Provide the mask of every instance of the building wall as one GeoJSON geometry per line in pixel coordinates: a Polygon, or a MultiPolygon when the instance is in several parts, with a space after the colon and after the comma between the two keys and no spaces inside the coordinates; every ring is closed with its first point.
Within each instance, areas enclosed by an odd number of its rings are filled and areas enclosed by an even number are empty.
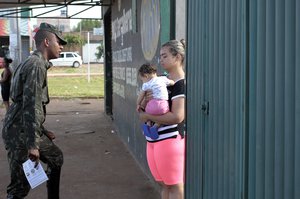
{"type": "MultiPolygon", "coordinates": [[[[111,46],[113,81],[112,89],[113,93],[112,112],[115,123],[119,134],[122,139],[128,146],[130,150],[145,171],[149,173],[145,154],[146,142],[140,127],[141,123],[135,110],[136,106],[136,100],[141,86],[141,82],[138,78],[137,71],[140,66],[146,62],[151,62],[158,65],[159,57],[159,51],[161,43],[161,37],[163,34],[166,41],[170,38],[169,32],[169,26],[166,27],[167,31],[162,34],[161,17],[161,4],[160,0],[148,1],[123,0],[114,2],[111,8],[111,46]]],[[[164,17],[170,19],[169,14],[164,17]]],[[[160,73],[162,73],[160,66],[159,68],[160,73]]]]}
{"type": "Polygon", "coordinates": [[[175,38],[179,40],[182,39],[186,39],[186,1],[180,0],[176,0],[176,23],[176,31],[175,38]]]}
{"type": "Polygon", "coordinates": [[[88,33],[86,31],[82,31],[81,36],[87,43],[84,44],[81,49],[82,53],[83,62],[86,63],[88,62],[88,57],[90,57],[90,62],[103,62],[103,58],[102,58],[99,60],[98,61],[95,54],[97,51],[97,47],[101,44],[99,43],[103,43],[103,31],[101,35],[96,35],[92,32],[89,32],[90,46],[90,53],[88,56],[88,35],[87,37],[88,33]]]}
{"type": "Polygon", "coordinates": [[[211,1],[202,0],[200,1],[190,1],[188,13],[188,24],[187,75],[187,178],[187,191],[186,198],[225,199],[237,199],[241,198],[243,179],[243,156],[244,122],[245,118],[243,110],[245,106],[244,102],[245,60],[244,50],[245,48],[244,36],[245,32],[243,27],[245,14],[244,5],[239,1],[232,0],[226,1],[219,0],[211,1]]]}
{"type": "Polygon", "coordinates": [[[21,50],[22,55],[22,59],[20,60],[26,60],[26,59],[30,54],[30,37],[28,36],[22,36],[21,38],[22,46],[21,44],[22,48],[22,52],[21,50]]]}
{"type": "MultiPolygon", "coordinates": [[[[23,60],[25,60],[30,53],[30,34],[31,36],[30,21],[27,19],[18,19],[14,18],[6,19],[2,18],[4,19],[0,19],[0,48],[4,48],[5,49],[9,48],[9,50],[7,51],[5,56],[7,56],[11,57],[14,61],[12,65],[16,66],[23,60]]],[[[4,56],[4,54],[0,52],[0,56],[4,56]]]]}
{"type": "Polygon", "coordinates": [[[93,62],[94,63],[99,62],[103,62],[103,58],[102,58],[98,60],[97,59],[95,54],[97,51],[97,47],[101,44],[97,43],[90,43],[90,45],[86,44],[82,46],[82,55],[83,63],[93,62]]]}
{"type": "MultiPolygon", "coordinates": [[[[10,34],[11,29],[10,24],[11,26],[10,22],[11,20],[15,21],[18,19],[12,19],[0,18],[0,37],[5,36],[9,36],[10,34]]],[[[20,35],[23,36],[29,36],[31,33],[29,22],[29,19],[19,19],[20,31],[20,35]]]]}
{"type": "MultiPolygon", "coordinates": [[[[242,198],[259,199],[287,198],[292,199],[300,198],[299,186],[300,182],[300,67],[300,28],[299,24],[300,14],[300,3],[296,0],[277,1],[263,0],[227,0],[189,0],[187,4],[187,110],[187,142],[186,199],[238,199],[242,198]]],[[[118,132],[143,168],[147,171],[145,155],[145,142],[140,129],[140,123],[134,110],[136,97],[141,84],[137,79],[137,67],[146,61],[157,63],[159,45],[170,38],[179,36],[179,24],[172,30],[172,10],[169,1],[147,1],[123,0],[114,2],[111,8],[112,26],[113,104],[112,113],[118,132]],[[149,19],[149,12],[155,15],[153,21],[149,19]],[[158,44],[156,30],[152,27],[159,27],[158,44]],[[160,20],[155,20],[158,13],[160,20]]],[[[176,7],[178,13],[180,7],[177,1],[176,7]]],[[[181,21],[176,17],[176,23],[181,21]]]]}
{"type": "Polygon", "coordinates": [[[249,143],[249,151],[247,155],[249,160],[248,181],[248,199],[254,199],[289,198],[293,199],[300,198],[300,155],[300,64],[300,2],[296,0],[277,1],[273,2],[266,0],[254,0],[249,3],[249,99],[248,107],[249,113],[248,117],[249,127],[248,133],[249,143]]]}
{"type": "Polygon", "coordinates": [[[40,23],[45,22],[49,23],[57,27],[60,31],[65,32],[69,32],[71,31],[70,24],[70,19],[54,18],[53,19],[49,18],[45,19],[41,18],[38,18],[37,21],[37,25],[38,27],[40,23]]]}

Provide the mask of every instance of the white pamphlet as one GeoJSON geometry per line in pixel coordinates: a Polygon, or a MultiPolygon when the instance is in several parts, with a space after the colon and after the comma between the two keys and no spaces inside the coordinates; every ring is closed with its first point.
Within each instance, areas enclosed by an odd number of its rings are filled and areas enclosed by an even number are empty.
{"type": "Polygon", "coordinates": [[[37,166],[35,168],[35,162],[32,162],[30,159],[23,163],[23,169],[26,177],[32,189],[33,189],[43,183],[48,180],[48,178],[40,162],[39,162],[37,166]]]}

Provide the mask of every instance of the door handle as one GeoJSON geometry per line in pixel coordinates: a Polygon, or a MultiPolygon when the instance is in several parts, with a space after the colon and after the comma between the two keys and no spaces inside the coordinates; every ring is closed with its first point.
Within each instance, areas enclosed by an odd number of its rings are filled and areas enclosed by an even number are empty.
{"type": "Polygon", "coordinates": [[[209,102],[205,102],[201,105],[201,109],[204,114],[208,115],[209,113],[209,102]]]}

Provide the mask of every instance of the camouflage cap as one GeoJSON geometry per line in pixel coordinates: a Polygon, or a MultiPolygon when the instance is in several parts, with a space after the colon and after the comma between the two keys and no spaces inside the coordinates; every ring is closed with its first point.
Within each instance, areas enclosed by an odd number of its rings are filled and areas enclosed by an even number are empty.
{"type": "Polygon", "coordinates": [[[60,31],[54,26],[50,24],[46,23],[41,23],[39,29],[40,30],[42,30],[50,32],[56,35],[62,45],[66,45],[67,43],[67,41],[65,41],[60,31]]]}

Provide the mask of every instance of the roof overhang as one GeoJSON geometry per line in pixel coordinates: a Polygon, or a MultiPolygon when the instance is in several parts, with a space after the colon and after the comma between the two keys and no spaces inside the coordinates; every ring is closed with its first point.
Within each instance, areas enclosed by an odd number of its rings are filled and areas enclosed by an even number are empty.
{"type": "Polygon", "coordinates": [[[111,0],[0,0],[0,17],[7,18],[17,18],[15,17],[22,18],[65,18],[76,19],[78,14],[82,13],[96,6],[111,6],[111,0]],[[63,8],[67,10],[66,16],[62,17],[46,17],[46,13],[47,14],[63,8]],[[32,11],[36,9],[40,9],[42,8],[49,8],[49,11],[36,15],[26,16],[19,14],[25,12],[32,11]],[[80,6],[85,8],[77,11],[76,13],[68,14],[68,8],[71,6],[80,6]]]}

